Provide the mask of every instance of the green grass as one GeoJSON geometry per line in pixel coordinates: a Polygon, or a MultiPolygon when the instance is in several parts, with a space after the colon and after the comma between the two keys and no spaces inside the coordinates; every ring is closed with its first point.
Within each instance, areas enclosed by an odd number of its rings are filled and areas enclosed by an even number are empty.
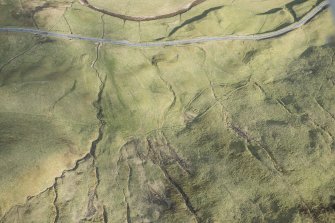
{"type": "MultiPolygon", "coordinates": [[[[334,45],[326,41],[333,32],[329,11],[324,11],[303,27],[278,38],[261,41],[225,41],[174,47],[134,48],[87,43],[71,40],[40,39],[27,34],[1,34],[0,65],[4,65],[0,73],[0,153],[1,157],[0,216],[9,210],[2,222],[48,222],[56,219],[60,222],[125,222],[192,222],[197,218],[201,222],[331,222],[334,218],[334,135],[334,45]],[[98,139],[96,154],[78,163],[76,169],[67,171],[54,182],[54,178],[61,176],[62,171],[73,167],[75,161],[88,152],[94,140],[98,139]],[[103,129],[98,130],[97,108],[102,108],[103,129]],[[97,102],[101,85],[98,75],[104,83],[101,100],[97,102]],[[33,196],[52,185],[54,186],[37,196],[33,196]],[[27,195],[33,197],[24,202],[27,195]]],[[[139,23],[121,21],[104,15],[104,17],[76,3],[64,13],[71,30],[63,17],[53,30],[101,37],[104,23],[105,36],[136,41],[165,37],[175,28],[170,38],[188,38],[204,35],[244,34],[270,31],[294,19],[284,7],[289,1],[247,3],[243,1],[223,2],[224,6],[203,14],[205,10],[220,5],[218,1],[209,1],[182,16],[182,21],[177,18],[141,23],[139,29],[139,23]],[[266,14],[272,8],[284,8],[266,14]]],[[[55,23],[44,18],[49,10],[55,10],[55,19],[62,8],[40,11],[35,19],[46,29],[55,23]]],[[[297,16],[303,15],[315,3],[304,2],[293,7],[297,16]]]]}
{"type": "MultiPolygon", "coordinates": [[[[0,10],[4,10],[2,22],[2,26],[14,26],[35,27],[34,21],[39,28],[67,33],[72,33],[95,37],[101,37],[102,33],[102,23],[105,23],[105,36],[117,39],[126,39],[132,41],[153,41],[157,39],[179,39],[191,37],[206,36],[219,36],[233,34],[241,34],[241,35],[262,33],[275,30],[293,22],[295,18],[300,18],[315,6],[316,1],[304,1],[293,4],[289,1],[264,2],[226,1],[221,1],[217,0],[205,2],[201,4],[180,16],[155,21],[139,22],[125,21],[105,15],[102,22],[101,14],[94,11],[82,5],[78,2],[72,2],[63,0],[61,1],[48,1],[47,3],[40,1],[22,1],[23,10],[19,2],[4,1],[0,10]],[[281,9],[273,13],[265,13],[274,8],[281,9]],[[209,12],[206,11],[209,9],[214,9],[209,12]]],[[[128,2],[118,3],[111,1],[107,3],[104,2],[103,8],[112,9],[117,12],[132,15],[152,15],[159,14],[176,9],[182,5],[187,4],[187,1],[165,1],[166,6],[162,6],[160,1],[142,3],[141,1],[131,2],[128,8],[125,6],[128,2]],[[162,9],[157,11],[157,6],[162,9]]],[[[102,3],[93,1],[92,4],[102,5],[102,3]]]]}
{"type": "Polygon", "coordinates": [[[19,37],[9,35],[5,37],[13,43],[9,45],[8,56],[4,53],[4,59],[1,63],[6,64],[1,71],[1,79],[0,100],[3,105],[0,110],[1,116],[1,147],[2,167],[1,176],[8,179],[1,184],[1,205],[2,212],[17,203],[22,203],[26,196],[39,193],[41,189],[52,185],[54,177],[59,176],[63,170],[74,166],[74,161],[82,156],[87,152],[92,140],[96,135],[96,131],[98,124],[95,117],[96,112],[92,104],[96,99],[99,85],[90,64],[94,57],[94,47],[86,47],[81,44],[69,46],[66,42],[54,41],[41,43],[35,40],[36,46],[27,52],[26,48],[30,49],[33,44],[26,36],[26,42],[19,37]],[[67,52],[74,48],[79,49],[84,46],[84,50],[76,50],[79,54],[69,57],[67,52]],[[16,58],[7,64],[7,58],[13,58],[13,55],[20,55],[16,58]],[[77,84],[73,90],[74,80],[77,84]]]}
{"type": "Polygon", "coordinates": [[[141,1],[126,1],[114,0],[106,2],[99,0],[94,0],[90,2],[92,5],[112,11],[123,14],[139,16],[153,15],[160,14],[170,13],[171,12],[176,11],[180,8],[185,6],[192,1],[186,0],[176,0],[164,1],[162,0],[145,2],[141,1]]]}

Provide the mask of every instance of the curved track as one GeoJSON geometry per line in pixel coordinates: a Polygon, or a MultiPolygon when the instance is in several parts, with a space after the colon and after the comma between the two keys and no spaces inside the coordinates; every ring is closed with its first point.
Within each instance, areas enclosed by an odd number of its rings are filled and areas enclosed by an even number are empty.
{"type": "Polygon", "coordinates": [[[195,0],[187,5],[176,11],[165,14],[153,16],[130,16],[122,14],[117,13],[100,8],[93,5],[87,0],[80,0],[80,3],[85,6],[94,10],[113,17],[116,17],[123,20],[132,21],[149,21],[162,19],[166,18],[170,18],[184,13],[190,10],[194,7],[206,1],[207,0],[195,0]]]}
{"type": "Polygon", "coordinates": [[[38,35],[43,36],[55,37],[56,38],[73,39],[101,43],[106,43],[116,45],[132,47],[155,47],[174,46],[192,44],[199,43],[220,41],[229,40],[254,41],[267,39],[277,37],[294,30],[299,28],[305,24],[309,21],[325,8],[329,5],[329,1],[325,0],[309,12],[302,18],[298,21],[279,30],[262,34],[248,35],[230,35],[219,37],[202,37],[180,40],[161,41],[153,42],[132,42],[125,40],[118,40],[106,38],[101,38],[87,37],[79,35],[52,32],[29,28],[18,28],[6,27],[0,28],[0,32],[23,33],[29,33],[38,35]]]}

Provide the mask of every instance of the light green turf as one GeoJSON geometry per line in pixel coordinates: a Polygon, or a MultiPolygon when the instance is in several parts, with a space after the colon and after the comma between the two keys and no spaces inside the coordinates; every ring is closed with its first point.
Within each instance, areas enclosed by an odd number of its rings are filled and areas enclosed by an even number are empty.
{"type": "MultiPolygon", "coordinates": [[[[225,41],[174,47],[134,48],[80,42],[75,40],[42,39],[26,34],[1,34],[0,66],[4,65],[0,73],[0,160],[0,209],[1,223],[24,222],[223,222],[334,222],[334,159],[335,141],[334,44],[327,40],[334,33],[329,11],[325,10],[303,27],[277,38],[261,41],[225,41]],[[78,162],[73,170],[74,163],[97,144],[95,153],[78,162]]],[[[213,1],[200,5],[179,18],[140,23],[123,21],[99,14],[75,2],[72,6],[61,2],[54,8],[46,8],[35,16],[37,24],[46,29],[99,37],[103,36],[138,41],[166,37],[173,28],[188,20],[193,21],[179,29],[169,38],[191,38],[204,35],[244,34],[265,32],[293,22],[295,17],[300,17],[313,7],[315,1],[303,2],[293,7],[294,17],[289,1],[213,1]],[[223,8],[218,8],[197,20],[191,19],[222,3],[223,8]],[[54,12],[53,17],[47,18],[49,12],[54,12]]],[[[38,5],[39,1],[34,2],[24,1],[25,4],[38,5]]]]}
{"type": "Polygon", "coordinates": [[[108,10],[119,13],[123,14],[139,16],[144,16],[148,15],[148,16],[160,14],[164,14],[176,11],[180,8],[187,5],[192,2],[189,0],[173,0],[163,1],[165,0],[149,1],[145,2],[141,1],[134,1],[130,0],[128,1],[112,0],[107,2],[100,0],[92,0],[94,1],[89,1],[92,5],[108,10]]]}
{"type": "Polygon", "coordinates": [[[91,141],[95,138],[98,125],[96,118],[96,111],[92,104],[96,100],[99,84],[98,79],[94,71],[90,66],[95,57],[94,52],[94,47],[77,43],[71,46],[66,42],[43,39],[37,39],[33,42],[29,41],[29,36],[25,36],[26,42],[19,36],[8,35],[1,38],[7,39],[7,49],[1,64],[4,65],[1,71],[1,80],[0,99],[2,105],[0,109],[1,116],[1,173],[2,179],[9,179],[1,183],[0,201],[1,211],[5,210],[17,203],[22,203],[26,196],[37,194],[44,188],[52,185],[54,177],[59,176],[64,169],[73,168],[75,160],[85,155],[90,147],[91,141]],[[77,49],[77,55],[67,56],[71,49],[77,49]]]}

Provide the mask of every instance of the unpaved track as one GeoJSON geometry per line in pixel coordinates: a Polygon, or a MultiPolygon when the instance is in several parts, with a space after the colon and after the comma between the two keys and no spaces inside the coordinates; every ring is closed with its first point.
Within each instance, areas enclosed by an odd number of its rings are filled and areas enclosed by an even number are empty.
{"type": "Polygon", "coordinates": [[[297,22],[287,26],[279,30],[262,34],[248,35],[231,35],[219,37],[202,37],[180,40],[163,41],[151,42],[132,42],[125,40],[118,40],[106,38],[101,38],[87,37],[79,35],[52,32],[35,29],[27,28],[16,28],[6,27],[0,28],[0,32],[23,33],[29,33],[44,36],[59,38],[70,39],[74,39],[93,42],[100,43],[104,43],[123,46],[132,47],[155,47],[174,46],[191,44],[208,42],[212,42],[229,40],[252,41],[262,40],[277,37],[294,30],[299,28],[305,24],[318,14],[322,10],[329,5],[329,1],[325,0],[313,9],[297,22]]]}
{"type": "Polygon", "coordinates": [[[117,13],[100,8],[90,4],[88,0],[80,0],[80,3],[85,6],[94,10],[113,17],[116,17],[123,20],[132,21],[149,21],[162,19],[166,18],[170,18],[175,16],[180,15],[188,11],[194,7],[208,0],[195,0],[187,5],[176,11],[165,14],[152,16],[130,16],[122,14],[117,13]]]}

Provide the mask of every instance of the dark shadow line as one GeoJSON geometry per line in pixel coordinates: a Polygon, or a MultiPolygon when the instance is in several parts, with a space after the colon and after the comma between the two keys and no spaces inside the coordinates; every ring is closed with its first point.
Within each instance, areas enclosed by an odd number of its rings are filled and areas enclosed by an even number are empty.
{"type": "Polygon", "coordinates": [[[175,33],[181,28],[189,24],[202,19],[206,17],[210,12],[218,10],[224,7],[222,6],[218,6],[216,7],[210,8],[206,10],[201,14],[191,18],[185,21],[181,24],[173,29],[171,31],[168,35],[168,37],[172,36],[175,33]]]}

